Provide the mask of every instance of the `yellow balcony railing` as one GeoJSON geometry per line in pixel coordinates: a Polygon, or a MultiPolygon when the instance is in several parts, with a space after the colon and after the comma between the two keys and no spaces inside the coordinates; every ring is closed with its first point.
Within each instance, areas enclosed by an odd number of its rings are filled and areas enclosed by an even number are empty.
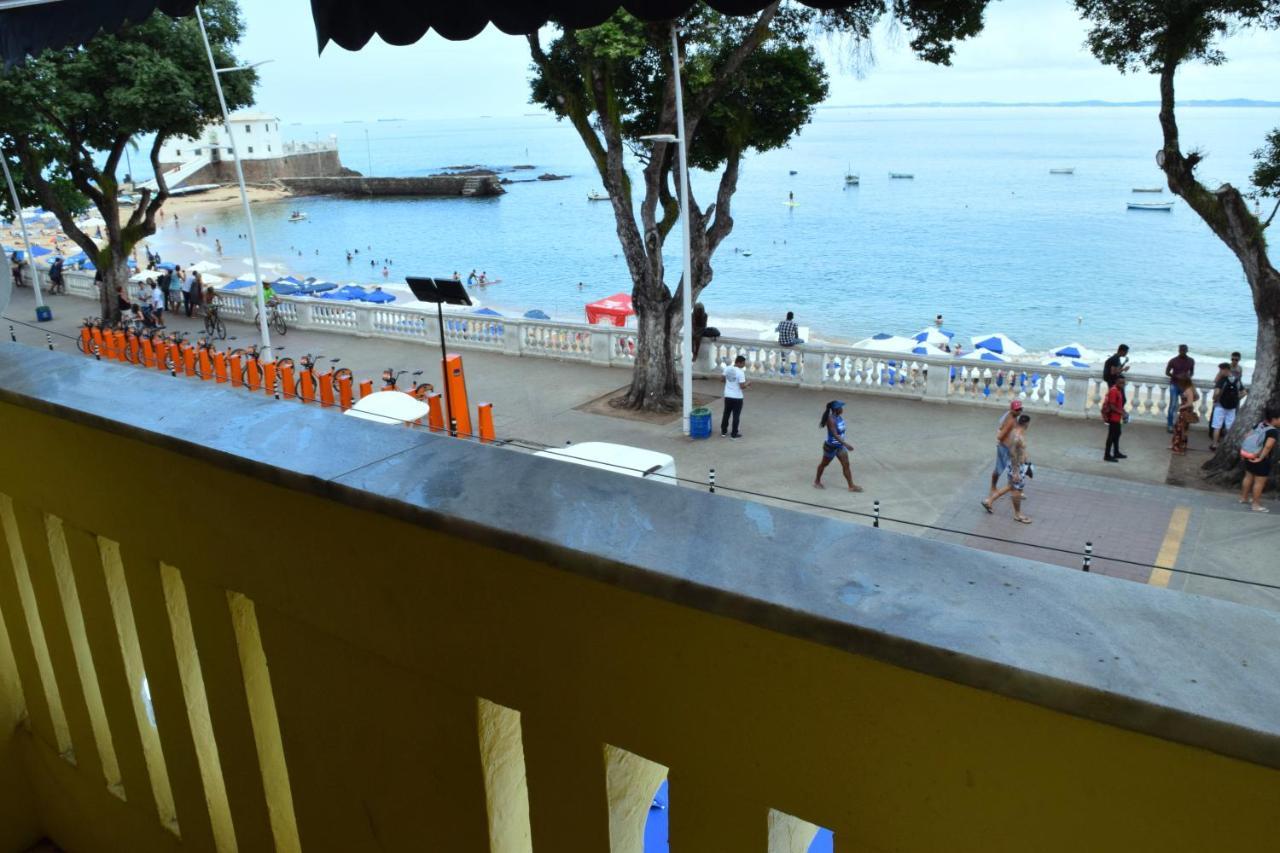
{"type": "Polygon", "coordinates": [[[22,347],[0,344],[0,851],[22,851],[44,835],[68,851],[448,851],[638,853],[654,790],[668,779],[671,853],[804,853],[818,825],[833,830],[836,851],[1275,850],[1280,825],[1280,619],[1268,612],[1027,562],[412,431],[22,347]]]}

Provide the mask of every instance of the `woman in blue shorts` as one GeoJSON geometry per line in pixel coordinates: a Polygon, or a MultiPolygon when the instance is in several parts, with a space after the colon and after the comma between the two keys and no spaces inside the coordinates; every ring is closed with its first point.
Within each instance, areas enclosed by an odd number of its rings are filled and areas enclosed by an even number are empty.
{"type": "Polygon", "coordinates": [[[817,468],[814,484],[814,488],[825,488],[821,481],[825,469],[833,459],[839,458],[841,465],[850,492],[863,492],[862,487],[855,484],[852,478],[848,453],[854,447],[845,440],[846,424],[842,415],[844,402],[836,400],[828,403],[820,421],[820,426],[826,430],[826,435],[822,446],[823,456],[817,468]]]}

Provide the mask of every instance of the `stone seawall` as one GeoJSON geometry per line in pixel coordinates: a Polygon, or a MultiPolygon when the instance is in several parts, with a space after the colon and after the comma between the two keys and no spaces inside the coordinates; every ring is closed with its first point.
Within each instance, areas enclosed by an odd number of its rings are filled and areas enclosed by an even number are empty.
{"type": "MultiPolygon", "coordinates": [[[[328,150],[293,154],[267,160],[242,159],[242,166],[246,183],[269,183],[276,180],[300,178],[341,177],[360,176],[358,172],[348,169],[341,164],[337,150],[328,150]]],[[[227,159],[211,163],[193,174],[183,182],[184,187],[205,184],[233,184],[237,181],[233,161],[227,159]]],[[[172,166],[176,169],[177,164],[162,164],[162,169],[172,166]]]]}
{"type": "Polygon", "coordinates": [[[496,196],[505,192],[495,174],[480,175],[440,175],[417,177],[307,177],[281,179],[280,183],[295,194],[305,195],[388,196],[421,196],[456,197],[496,196]]]}

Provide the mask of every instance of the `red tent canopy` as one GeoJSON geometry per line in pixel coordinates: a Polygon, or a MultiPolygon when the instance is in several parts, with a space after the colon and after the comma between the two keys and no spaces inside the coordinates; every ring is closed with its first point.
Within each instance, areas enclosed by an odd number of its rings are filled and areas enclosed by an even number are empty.
{"type": "Polygon", "coordinates": [[[585,306],[588,322],[593,325],[609,318],[615,326],[625,326],[626,318],[635,314],[631,296],[624,293],[619,293],[589,304],[585,306]]]}

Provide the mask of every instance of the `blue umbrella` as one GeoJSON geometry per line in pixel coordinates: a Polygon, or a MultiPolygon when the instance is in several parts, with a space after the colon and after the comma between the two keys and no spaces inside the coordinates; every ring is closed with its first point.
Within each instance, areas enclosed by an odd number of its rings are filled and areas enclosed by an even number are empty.
{"type": "Polygon", "coordinates": [[[276,293],[280,295],[294,295],[300,292],[299,287],[286,281],[281,280],[271,284],[276,293]]]}
{"type": "Polygon", "coordinates": [[[930,352],[930,348],[925,346],[919,346],[912,349],[912,354],[923,355],[928,355],[930,352]]]}
{"type": "Polygon", "coordinates": [[[991,335],[979,337],[975,336],[971,340],[974,348],[1012,356],[1022,355],[1026,350],[1006,335],[1001,333],[991,335]]]}
{"type": "Polygon", "coordinates": [[[526,311],[523,316],[528,319],[543,320],[550,320],[551,318],[544,312],[538,309],[531,309],[533,310],[526,311]]]}
{"type": "Polygon", "coordinates": [[[362,301],[379,304],[389,303],[395,301],[396,297],[388,292],[379,290],[375,290],[362,297],[362,301]]]}
{"type": "Polygon", "coordinates": [[[500,317],[502,316],[499,312],[487,307],[483,307],[472,313],[479,315],[500,317]]]}
{"type": "Polygon", "coordinates": [[[872,337],[873,340],[886,340],[891,338],[895,336],[888,333],[881,332],[874,335],[872,337]]]}
{"type": "Polygon", "coordinates": [[[45,255],[54,254],[53,250],[38,245],[31,247],[31,253],[33,257],[40,257],[45,255]]]}
{"type": "Polygon", "coordinates": [[[163,269],[169,271],[174,271],[177,265],[172,262],[162,262],[155,265],[159,269],[163,269]]]}
{"type": "Polygon", "coordinates": [[[224,286],[223,289],[230,290],[234,290],[256,286],[252,280],[241,279],[237,279],[224,286]]]}
{"type": "Polygon", "coordinates": [[[1046,366],[1055,367],[1070,367],[1078,369],[1087,369],[1091,367],[1089,363],[1076,359],[1072,359],[1065,362],[1061,360],[1054,360],[1046,362],[1046,366]]]}
{"type": "Polygon", "coordinates": [[[360,297],[351,293],[345,289],[322,293],[320,298],[328,300],[343,301],[358,301],[360,297]]]}
{"type": "Polygon", "coordinates": [[[337,289],[338,285],[330,282],[314,281],[301,285],[298,289],[298,293],[302,295],[310,295],[319,294],[337,289]]]}
{"type": "Polygon", "coordinates": [[[285,276],[277,279],[272,285],[283,283],[290,285],[297,286],[303,285],[303,281],[292,276],[285,276]]]}

